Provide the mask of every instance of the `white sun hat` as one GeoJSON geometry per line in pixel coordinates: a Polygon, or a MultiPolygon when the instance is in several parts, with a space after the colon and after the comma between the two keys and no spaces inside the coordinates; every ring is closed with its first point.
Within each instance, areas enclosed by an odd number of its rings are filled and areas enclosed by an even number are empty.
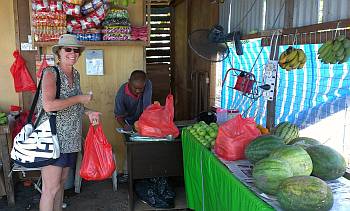
{"type": "Polygon", "coordinates": [[[52,52],[57,55],[57,51],[62,47],[76,47],[80,49],[80,52],[83,52],[85,48],[86,47],[81,44],[80,44],[76,36],[71,34],[62,34],[59,39],[58,44],[52,46],[52,52]]]}

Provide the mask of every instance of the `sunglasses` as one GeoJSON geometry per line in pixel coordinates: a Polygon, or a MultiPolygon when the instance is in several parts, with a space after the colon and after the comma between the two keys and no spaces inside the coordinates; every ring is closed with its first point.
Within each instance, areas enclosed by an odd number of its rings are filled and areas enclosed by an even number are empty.
{"type": "Polygon", "coordinates": [[[79,49],[67,48],[62,48],[66,51],[64,52],[72,52],[73,51],[75,53],[80,53],[80,49],[78,48],[79,49]]]}

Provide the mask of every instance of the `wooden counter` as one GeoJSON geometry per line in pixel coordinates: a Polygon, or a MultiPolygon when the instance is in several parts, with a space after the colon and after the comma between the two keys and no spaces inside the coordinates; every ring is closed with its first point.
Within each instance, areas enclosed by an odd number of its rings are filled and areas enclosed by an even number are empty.
{"type": "Polygon", "coordinates": [[[173,141],[164,141],[144,142],[128,141],[126,142],[127,148],[127,160],[129,179],[129,210],[134,210],[134,179],[140,179],[149,178],[163,176],[167,177],[172,176],[183,176],[182,148],[182,144],[180,140],[173,141]]]}

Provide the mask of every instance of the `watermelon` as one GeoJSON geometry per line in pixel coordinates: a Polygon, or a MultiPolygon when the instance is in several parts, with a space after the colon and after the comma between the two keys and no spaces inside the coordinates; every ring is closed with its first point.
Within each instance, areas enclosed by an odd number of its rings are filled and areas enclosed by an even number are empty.
{"type": "Polygon", "coordinates": [[[274,128],[274,129],[272,134],[280,137],[284,140],[287,145],[292,139],[299,137],[299,128],[295,125],[289,122],[283,122],[279,124],[274,128]]]}
{"type": "Polygon", "coordinates": [[[288,145],[284,147],[276,150],[272,152],[271,153],[269,157],[286,161],[290,166],[292,170],[293,174],[293,176],[300,176],[304,175],[309,176],[311,173],[313,168],[312,163],[312,161],[309,155],[303,148],[299,146],[288,145]]]}
{"type": "Polygon", "coordinates": [[[262,135],[264,136],[260,136],[255,139],[246,147],[245,152],[245,156],[250,162],[255,163],[260,160],[267,157],[273,150],[286,146],[283,140],[279,137],[272,135],[262,135]]]}
{"type": "Polygon", "coordinates": [[[300,146],[305,149],[308,147],[315,145],[320,145],[321,143],[315,139],[307,137],[298,137],[296,138],[295,138],[288,143],[290,145],[296,145],[300,146]]]}
{"type": "Polygon", "coordinates": [[[270,158],[264,158],[255,164],[252,171],[252,175],[254,179],[254,184],[261,190],[265,193],[272,194],[276,194],[278,190],[278,188],[281,182],[285,179],[293,176],[293,172],[292,172],[291,168],[287,162],[281,160],[270,158]]]}
{"type": "Polygon", "coordinates": [[[322,180],[316,177],[310,176],[297,176],[295,177],[291,177],[286,179],[280,183],[279,189],[277,193],[277,199],[284,210],[291,211],[312,211],[310,210],[319,211],[326,211],[331,209],[333,205],[334,200],[332,191],[330,187],[322,180]]]}
{"type": "Polygon", "coordinates": [[[343,156],[335,150],[330,147],[323,145],[314,145],[316,146],[311,146],[306,149],[312,160],[313,165],[313,169],[312,174],[313,175],[320,178],[324,180],[333,180],[343,176],[346,170],[346,162],[343,156]]]}

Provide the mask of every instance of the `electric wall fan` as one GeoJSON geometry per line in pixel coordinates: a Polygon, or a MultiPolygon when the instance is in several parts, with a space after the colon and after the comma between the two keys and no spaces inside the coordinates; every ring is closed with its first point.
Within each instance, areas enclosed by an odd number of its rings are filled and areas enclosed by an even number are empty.
{"type": "Polygon", "coordinates": [[[199,56],[204,59],[213,62],[218,62],[222,61],[227,58],[229,54],[229,50],[227,42],[235,41],[236,48],[236,52],[239,56],[243,54],[242,45],[240,41],[240,32],[233,32],[225,34],[222,26],[217,25],[210,29],[199,29],[194,31],[189,35],[188,40],[189,47],[199,56]],[[237,51],[239,47],[239,52],[237,51]]]}
{"type": "MultiPolygon", "coordinates": [[[[227,58],[230,52],[228,47],[227,42],[235,42],[236,55],[243,55],[243,49],[241,41],[241,35],[239,31],[225,34],[222,26],[217,25],[210,29],[201,29],[193,31],[190,35],[188,39],[188,43],[191,49],[199,56],[204,59],[208,60],[212,62],[220,62],[227,58]]],[[[228,69],[222,83],[223,87],[229,73],[233,71],[233,75],[237,77],[237,79],[234,87],[227,86],[241,92],[243,95],[253,99],[257,99],[258,93],[256,82],[257,82],[255,76],[250,72],[233,68],[228,69]]],[[[264,89],[268,89],[268,87],[264,86],[258,86],[264,89]]]]}

